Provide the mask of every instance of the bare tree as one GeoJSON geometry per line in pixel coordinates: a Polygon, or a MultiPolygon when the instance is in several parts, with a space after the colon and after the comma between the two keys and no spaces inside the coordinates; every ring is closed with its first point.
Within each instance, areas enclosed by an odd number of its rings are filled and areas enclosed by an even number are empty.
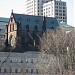
{"type": "MultiPolygon", "coordinates": [[[[66,75],[66,73],[69,75],[74,75],[72,74],[75,69],[75,31],[74,30],[70,31],[72,32],[66,33],[66,30],[63,28],[57,28],[57,30],[51,30],[48,32],[43,34],[43,36],[40,40],[40,49],[42,52],[41,56],[44,57],[44,54],[43,53],[47,54],[45,55],[50,55],[50,57],[48,57],[48,60],[50,60],[47,65],[43,64],[45,65],[42,64],[44,68],[42,69],[45,71],[50,71],[46,73],[48,73],[52,75],[57,75],[55,74],[59,75],[57,74],[62,75],[66,75]],[[51,59],[54,58],[53,61],[53,63],[51,63],[51,59]],[[54,66],[55,64],[55,68],[54,66]],[[50,67],[51,66],[53,67],[50,67]]],[[[44,60],[42,57],[41,62],[44,60]]],[[[40,65],[41,68],[40,69],[43,67],[41,66],[40,65]]]]}

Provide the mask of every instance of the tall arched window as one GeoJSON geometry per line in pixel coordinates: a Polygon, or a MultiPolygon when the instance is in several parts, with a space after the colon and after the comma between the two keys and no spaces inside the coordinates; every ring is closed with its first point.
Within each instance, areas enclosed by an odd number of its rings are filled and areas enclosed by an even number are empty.
{"type": "Polygon", "coordinates": [[[29,31],[29,25],[26,25],[26,29],[28,33],[29,31]]]}
{"type": "Polygon", "coordinates": [[[11,23],[10,25],[10,33],[11,31],[11,23]]]}
{"type": "Polygon", "coordinates": [[[14,29],[14,24],[10,24],[10,31],[13,31],[14,29]]]}
{"type": "Polygon", "coordinates": [[[54,27],[51,27],[52,30],[54,30],[54,27]]]}
{"type": "Polygon", "coordinates": [[[13,25],[13,31],[14,29],[14,23],[13,25]]]}
{"type": "Polygon", "coordinates": [[[38,30],[38,29],[37,25],[35,25],[34,30],[36,33],[38,30]]]}

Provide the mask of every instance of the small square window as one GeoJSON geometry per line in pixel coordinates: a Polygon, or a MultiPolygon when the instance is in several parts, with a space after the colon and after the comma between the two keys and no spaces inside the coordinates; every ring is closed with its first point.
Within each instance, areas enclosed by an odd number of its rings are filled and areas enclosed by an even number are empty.
{"type": "Polygon", "coordinates": [[[26,73],[28,73],[28,69],[26,69],[26,73]]]}
{"type": "Polygon", "coordinates": [[[10,67],[10,73],[12,73],[12,69],[10,67]]]}
{"type": "Polygon", "coordinates": [[[18,73],[18,71],[19,70],[15,69],[15,73],[18,73]]]}
{"type": "Polygon", "coordinates": [[[33,63],[33,59],[31,59],[31,63],[33,63]]]}
{"type": "Polygon", "coordinates": [[[12,63],[12,59],[10,59],[10,63],[12,63]]]}
{"type": "Polygon", "coordinates": [[[36,69],[36,73],[38,73],[38,69],[36,69]]]}
{"type": "Polygon", "coordinates": [[[31,69],[31,73],[33,73],[33,69],[31,69]]]}
{"type": "Polygon", "coordinates": [[[8,72],[7,71],[5,67],[4,69],[4,73],[8,72]]]}

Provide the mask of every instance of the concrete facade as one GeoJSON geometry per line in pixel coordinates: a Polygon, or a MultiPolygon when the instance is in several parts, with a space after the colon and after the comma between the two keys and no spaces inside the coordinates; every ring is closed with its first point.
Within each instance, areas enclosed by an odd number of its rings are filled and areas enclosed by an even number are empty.
{"type": "Polygon", "coordinates": [[[49,17],[53,17],[57,18],[58,22],[61,22],[62,21],[67,23],[67,7],[66,2],[59,0],[26,0],[25,9],[25,11],[26,9],[25,14],[30,15],[44,16],[49,17]]]}
{"type": "Polygon", "coordinates": [[[1,52],[0,55],[0,75],[42,75],[39,70],[39,67],[37,66],[39,61],[40,61],[39,58],[40,52],[34,52],[30,51],[32,52],[19,53],[15,53],[5,52],[1,52]]]}
{"type": "Polygon", "coordinates": [[[62,22],[62,21],[67,23],[67,9],[66,2],[59,0],[53,0],[49,2],[43,4],[43,15],[47,16],[48,17],[53,17],[57,18],[57,19],[59,23],[62,22]]]}
{"type": "MultiPolygon", "coordinates": [[[[58,61],[56,56],[52,55],[48,55],[48,54],[41,55],[41,52],[28,51],[24,53],[9,52],[0,52],[0,75],[48,75],[52,74],[52,73],[56,75],[60,75],[61,74],[56,72],[57,70],[55,72],[55,69],[58,65],[57,61],[58,61]],[[50,69],[51,68],[48,73],[47,71],[45,74],[45,70],[46,72],[48,65],[50,69]],[[41,70],[44,65],[44,69],[43,67],[44,71],[42,70],[41,70]],[[54,69],[51,67],[56,67],[54,69]],[[45,57],[42,57],[43,56],[45,57]]],[[[63,74],[64,75],[68,75],[67,71],[64,69],[63,74]]],[[[64,60],[62,57],[61,61],[62,59],[61,63],[61,65],[63,60],[64,60]]],[[[72,75],[75,75],[75,72],[73,72],[72,75]]],[[[64,67],[63,65],[62,68],[64,67]]]]}
{"type": "Polygon", "coordinates": [[[25,14],[31,15],[42,16],[43,16],[43,4],[49,1],[52,1],[50,0],[26,0],[25,3],[25,14]]]}

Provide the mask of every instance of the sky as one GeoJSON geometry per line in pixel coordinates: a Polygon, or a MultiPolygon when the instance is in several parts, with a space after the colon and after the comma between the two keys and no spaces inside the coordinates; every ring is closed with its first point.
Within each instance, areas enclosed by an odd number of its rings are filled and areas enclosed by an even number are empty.
{"type": "MultiPolygon", "coordinates": [[[[25,0],[0,0],[0,17],[8,17],[9,18],[11,14],[12,8],[14,13],[19,13],[24,14],[25,12],[25,0]]],[[[66,1],[67,3],[67,24],[75,27],[74,20],[75,15],[74,14],[74,0],[63,0],[61,1],[66,1]]]]}

